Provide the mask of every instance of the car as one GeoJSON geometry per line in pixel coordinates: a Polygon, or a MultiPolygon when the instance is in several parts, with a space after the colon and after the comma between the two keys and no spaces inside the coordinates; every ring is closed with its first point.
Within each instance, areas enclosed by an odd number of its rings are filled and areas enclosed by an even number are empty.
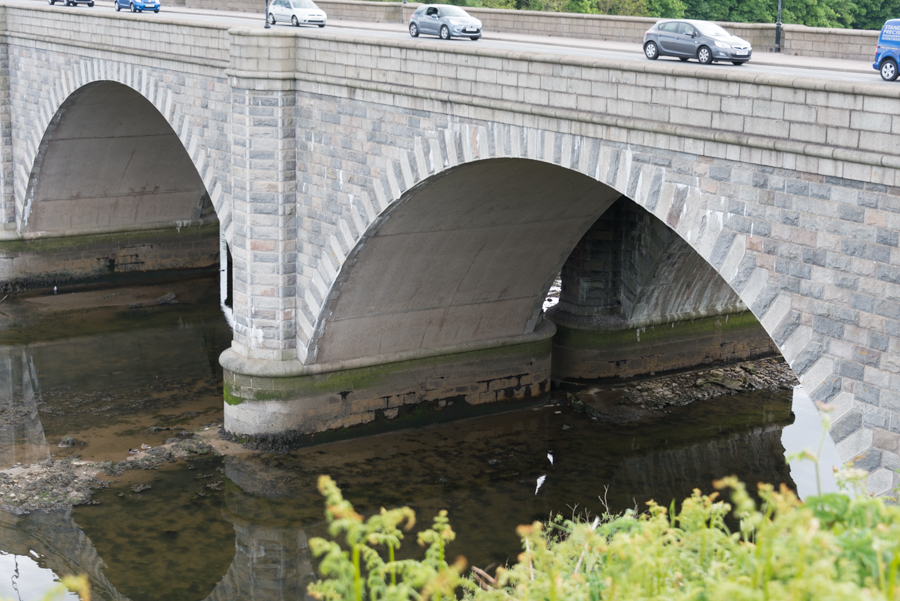
{"type": "Polygon", "coordinates": [[[876,49],[876,54],[873,68],[880,71],[881,77],[886,81],[895,81],[898,77],[898,64],[900,64],[900,19],[891,19],[885,23],[880,33],[876,49]]]}
{"type": "Polygon", "coordinates": [[[158,0],[114,0],[115,11],[119,11],[123,8],[129,9],[132,12],[152,11],[159,14],[160,8],[160,4],[158,0]]]}
{"type": "Polygon", "coordinates": [[[480,39],[482,35],[482,21],[470,16],[464,9],[454,5],[422,5],[410,16],[409,32],[412,37],[417,37],[421,34],[438,35],[441,39],[448,40],[454,37],[467,37],[474,41],[480,39]]]}
{"type": "Polygon", "coordinates": [[[316,25],[321,28],[326,27],[327,16],[325,12],[321,9],[311,0],[273,0],[269,5],[268,22],[274,26],[277,22],[291,23],[293,26],[298,27],[302,24],[316,25]]]}
{"type": "Polygon", "coordinates": [[[48,0],[48,4],[52,6],[58,1],[64,2],[65,6],[75,6],[78,4],[85,4],[89,7],[94,7],[94,0],[48,0]]]}
{"type": "Polygon", "coordinates": [[[730,33],[720,26],[712,22],[696,20],[660,20],[645,33],[643,45],[645,57],[654,61],[660,56],[679,57],[683,62],[695,57],[701,64],[708,64],[719,61],[729,61],[736,65],[744,64],[751,58],[752,52],[751,44],[745,40],[730,33]]]}

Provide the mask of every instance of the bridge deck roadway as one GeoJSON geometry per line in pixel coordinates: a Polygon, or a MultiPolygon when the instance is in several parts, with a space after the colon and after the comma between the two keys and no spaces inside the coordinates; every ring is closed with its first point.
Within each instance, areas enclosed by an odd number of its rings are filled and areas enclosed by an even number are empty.
{"type": "MultiPolygon", "coordinates": [[[[900,86],[900,83],[884,82],[869,62],[817,57],[796,56],[764,52],[755,54],[750,62],[739,67],[727,63],[711,65],[711,69],[734,69],[749,72],[814,78],[833,81],[900,86]]],[[[487,31],[477,45],[503,50],[512,50],[583,57],[616,59],[628,61],[645,61],[640,45],[624,43],[571,38],[534,36],[491,32],[487,31]]],[[[182,18],[205,22],[238,25],[262,24],[262,10],[258,16],[243,12],[213,11],[164,5],[163,12],[182,18]]],[[[344,33],[389,39],[410,39],[405,25],[397,23],[373,23],[330,19],[326,29],[339,28],[344,33]]],[[[102,0],[92,8],[80,5],[71,10],[113,11],[115,3],[102,0]]],[[[684,67],[676,58],[659,59],[676,69],[684,67]]],[[[19,0],[24,4],[45,4],[43,0],[19,0]]],[[[468,40],[451,40],[451,44],[473,44],[468,40]]],[[[158,15],[148,14],[146,19],[154,19],[158,15]]],[[[290,27],[279,23],[276,28],[290,27]]]]}

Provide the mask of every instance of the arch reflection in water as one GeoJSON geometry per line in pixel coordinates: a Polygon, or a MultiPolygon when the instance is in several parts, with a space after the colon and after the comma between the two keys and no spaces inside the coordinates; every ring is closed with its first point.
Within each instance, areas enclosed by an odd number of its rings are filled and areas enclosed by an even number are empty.
{"type": "MultiPolygon", "coordinates": [[[[152,488],[138,495],[130,492],[131,481],[114,485],[96,496],[101,505],[76,508],[73,513],[3,518],[0,540],[14,542],[3,551],[23,554],[37,548],[43,565],[57,573],[88,572],[99,599],[199,599],[238,600],[301,599],[316,568],[307,548],[308,537],[326,535],[322,501],[314,486],[318,474],[331,473],[360,511],[368,516],[384,507],[408,504],[416,510],[421,524],[446,507],[459,538],[447,551],[480,566],[514,559],[519,550],[514,526],[558,512],[601,511],[599,497],[609,485],[608,502],[617,512],[654,498],[662,503],[688,495],[695,486],[710,492],[713,479],[732,472],[751,484],[760,481],[791,483],[780,440],[781,428],[791,421],[789,392],[777,394],[736,395],[679,408],[655,421],[638,424],[600,424],[552,406],[309,448],[284,455],[246,455],[236,458],[203,460],[140,476],[152,482],[152,488]],[[542,475],[546,482],[536,495],[534,483],[542,475]]],[[[421,556],[411,534],[402,549],[409,556],[421,556]]]]}
{"type": "Polygon", "coordinates": [[[36,396],[40,391],[32,353],[26,348],[0,346],[0,470],[18,463],[26,464],[41,461],[50,457],[37,405],[36,396]]]}

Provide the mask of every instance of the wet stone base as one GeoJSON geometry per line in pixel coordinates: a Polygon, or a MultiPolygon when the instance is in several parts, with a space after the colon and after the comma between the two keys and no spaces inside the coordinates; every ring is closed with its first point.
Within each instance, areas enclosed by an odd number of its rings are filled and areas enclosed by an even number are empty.
{"type": "Polygon", "coordinates": [[[558,328],[553,341],[553,379],[555,383],[573,382],[609,378],[626,378],[657,374],[717,363],[734,363],[778,354],[777,348],[752,313],[746,312],[629,329],[601,329],[595,324],[579,322],[579,318],[563,313],[556,313],[550,316],[558,328]]]}
{"type": "Polygon", "coordinates": [[[466,417],[499,409],[512,404],[538,400],[549,391],[551,338],[556,328],[546,322],[523,342],[475,350],[419,357],[361,366],[343,366],[318,373],[279,377],[239,373],[249,370],[227,350],[223,355],[225,402],[225,430],[235,440],[266,448],[314,444],[331,439],[358,436],[385,430],[417,425],[428,416],[428,421],[440,421],[439,417],[466,417]]]}
{"type": "Polygon", "coordinates": [[[15,240],[0,240],[0,292],[6,292],[45,287],[73,281],[101,280],[116,275],[131,273],[209,268],[219,264],[219,223],[179,227],[172,227],[125,232],[15,240]]]}

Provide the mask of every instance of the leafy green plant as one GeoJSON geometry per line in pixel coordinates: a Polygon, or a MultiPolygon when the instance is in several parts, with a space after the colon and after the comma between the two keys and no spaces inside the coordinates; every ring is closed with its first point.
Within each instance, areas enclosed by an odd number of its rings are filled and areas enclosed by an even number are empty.
{"type": "Polygon", "coordinates": [[[593,519],[554,519],[518,527],[523,550],[514,565],[498,569],[493,577],[474,567],[474,576],[461,578],[462,561],[450,567],[445,560],[445,545],[454,538],[443,513],[432,528],[419,535],[419,543],[428,548],[423,561],[382,559],[376,549],[391,552],[403,538],[398,526],[410,528],[415,517],[408,508],[385,510],[363,522],[329,478],[320,479],[320,490],[326,495],[331,534],[345,534],[345,546],[315,538],[311,543],[314,554],[324,558],[320,568],[325,579],[309,587],[316,598],[364,600],[448,599],[457,592],[474,601],[541,600],[604,601],[608,600],[685,601],[844,600],[849,599],[900,600],[900,509],[877,498],[830,493],[801,502],[788,487],[758,486],[759,504],[734,476],[714,483],[720,492],[704,495],[697,490],[676,509],[674,503],[669,508],[650,502],[645,513],[604,514],[593,519]],[[722,493],[730,495],[730,503],[719,498],[722,493]],[[730,514],[737,529],[728,528],[730,514]]]}
{"type": "Polygon", "coordinates": [[[446,561],[446,545],[456,537],[443,510],[435,519],[432,527],[417,534],[419,544],[426,548],[424,560],[395,560],[395,552],[400,546],[403,536],[403,530],[408,531],[415,525],[415,513],[407,507],[382,511],[365,521],[342,496],[341,492],[331,477],[323,476],[318,479],[318,489],[326,497],[326,517],[329,524],[329,532],[334,538],[343,535],[344,548],[337,542],[316,538],[310,539],[309,546],[314,556],[321,557],[320,571],[326,579],[309,585],[309,593],[316,599],[361,601],[365,599],[401,600],[412,599],[454,599],[457,588],[473,588],[473,584],[459,575],[466,568],[464,558],[460,558],[451,566],[446,561]],[[387,552],[387,561],[381,556],[387,552]]]}

